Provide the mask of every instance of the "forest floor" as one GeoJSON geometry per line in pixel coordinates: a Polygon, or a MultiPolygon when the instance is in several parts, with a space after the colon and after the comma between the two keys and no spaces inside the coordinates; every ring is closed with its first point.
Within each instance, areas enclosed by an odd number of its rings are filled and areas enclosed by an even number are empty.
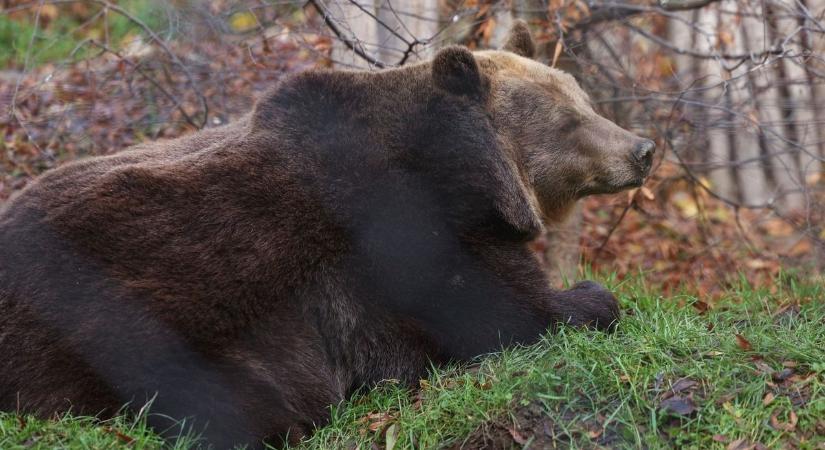
{"type": "MultiPolygon", "coordinates": [[[[662,299],[659,288],[646,285],[643,275],[622,280],[600,278],[618,294],[625,315],[615,334],[566,329],[544,338],[540,343],[483,357],[471,365],[435,369],[414,390],[390,380],[332,409],[332,421],[299,446],[306,449],[555,448],[714,448],[736,450],[770,448],[825,449],[825,286],[821,283],[803,283],[791,276],[782,276],[774,293],[744,284],[730,289],[711,309],[692,307],[700,300],[685,293],[662,299]]],[[[168,445],[146,428],[144,420],[121,418],[99,424],[88,418],[65,417],[47,421],[7,414],[0,416],[0,449],[96,448],[197,448],[198,440],[189,438],[168,445]]]]}

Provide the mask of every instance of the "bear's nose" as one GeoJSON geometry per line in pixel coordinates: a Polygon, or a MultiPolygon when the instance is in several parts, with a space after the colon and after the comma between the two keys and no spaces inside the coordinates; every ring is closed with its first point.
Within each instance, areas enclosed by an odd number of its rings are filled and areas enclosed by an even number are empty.
{"type": "Polygon", "coordinates": [[[634,148],[632,153],[635,161],[645,166],[650,166],[652,163],[652,159],[655,149],[655,144],[652,140],[646,139],[638,143],[634,148]]]}

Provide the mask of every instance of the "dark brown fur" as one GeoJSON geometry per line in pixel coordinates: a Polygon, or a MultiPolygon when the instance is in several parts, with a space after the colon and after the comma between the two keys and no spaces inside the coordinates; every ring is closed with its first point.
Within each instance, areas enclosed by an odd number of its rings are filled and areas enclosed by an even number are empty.
{"type": "MultiPolygon", "coordinates": [[[[0,410],[29,412],[44,416],[63,411],[104,416],[114,414],[127,402],[134,411],[153,398],[151,424],[171,437],[178,433],[163,416],[189,419],[215,447],[296,440],[327,420],[328,408],[362,386],[389,378],[414,382],[426,373],[429,362],[463,361],[513,343],[531,343],[557,322],[610,326],[619,315],[613,295],[590,281],[564,292],[553,291],[525,244],[537,234],[547,216],[547,185],[567,201],[576,178],[534,179],[549,173],[536,158],[497,126],[499,118],[518,119],[519,111],[502,106],[502,74],[516,65],[504,54],[474,55],[456,46],[439,53],[434,62],[379,73],[309,72],[289,77],[259,102],[253,113],[234,124],[171,141],[150,143],[110,157],[89,159],[49,172],[9,203],[0,216],[0,410]]],[[[557,125],[551,122],[531,135],[553,134],[557,125]]]]}

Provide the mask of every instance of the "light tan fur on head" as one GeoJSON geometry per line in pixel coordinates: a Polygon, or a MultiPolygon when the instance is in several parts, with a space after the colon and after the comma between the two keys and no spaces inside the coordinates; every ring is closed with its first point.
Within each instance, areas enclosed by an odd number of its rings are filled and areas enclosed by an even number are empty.
{"type": "Polygon", "coordinates": [[[487,50],[473,53],[483,75],[490,81],[489,110],[503,146],[511,153],[529,191],[537,200],[545,220],[554,221],[563,218],[576,199],[591,194],[615,192],[641,184],[648,172],[653,142],[636,136],[597,114],[593,108],[589,97],[570,74],[508,51],[487,50]],[[642,161],[639,157],[639,148],[649,146],[651,150],[642,161]]]}

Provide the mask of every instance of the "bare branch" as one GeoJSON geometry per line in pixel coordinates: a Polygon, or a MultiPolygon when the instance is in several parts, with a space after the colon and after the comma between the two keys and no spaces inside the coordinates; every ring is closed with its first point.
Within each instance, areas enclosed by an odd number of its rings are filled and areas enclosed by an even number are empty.
{"type": "Polygon", "coordinates": [[[173,107],[179,111],[188,124],[196,128],[202,128],[204,124],[197,124],[194,120],[185,110],[182,105],[182,102],[178,99],[166,89],[165,89],[161,83],[151,76],[138,65],[126,58],[119,52],[105,44],[91,39],[88,43],[99,48],[104,51],[116,56],[119,60],[130,66],[146,79],[173,103],[173,107]]]}
{"type": "Polygon", "coordinates": [[[387,68],[386,64],[376,59],[369,55],[356,45],[354,40],[345,36],[333,20],[330,14],[326,10],[317,0],[308,0],[308,4],[312,5],[323,18],[326,25],[341,42],[358,56],[377,68],[387,68]]]}
{"type": "Polygon", "coordinates": [[[669,11],[682,11],[702,8],[719,0],[659,0],[658,5],[663,9],[669,11]]]}

